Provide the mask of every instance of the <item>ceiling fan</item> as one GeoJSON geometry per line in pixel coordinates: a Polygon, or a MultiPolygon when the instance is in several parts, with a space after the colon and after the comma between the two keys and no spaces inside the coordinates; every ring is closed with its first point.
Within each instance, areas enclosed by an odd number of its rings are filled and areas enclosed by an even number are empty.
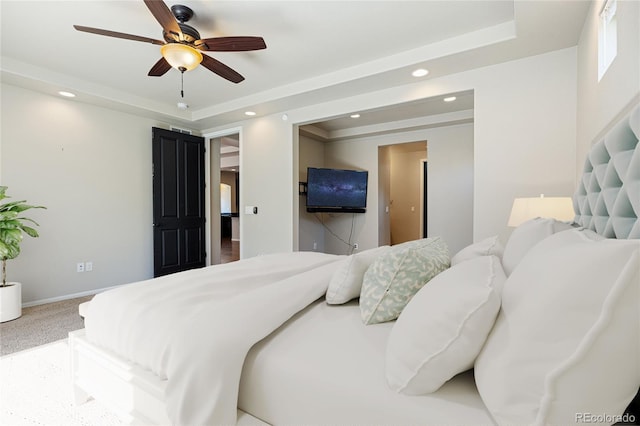
{"type": "Polygon", "coordinates": [[[244,80],[244,77],[234,70],[221,62],[201,52],[229,51],[249,51],[265,49],[266,45],[262,37],[245,36],[218,37],[201,39],[199,32],[191,26],[186,24],[194,13],[189,7],[181,5],[175,5],[170,8],[161,0],[144,0],[145,4],[163,29],[163,41],[146,37],[83,26],[74,25],[75,30],[106,36],[150,43],[161,46],[162,57],[153,65],[148,74],[150,76],[163,76],[172,66],[183,73],[196,67],[201,64],[206,68],[220,76],[234,83],[238,83],[244,80]]]}

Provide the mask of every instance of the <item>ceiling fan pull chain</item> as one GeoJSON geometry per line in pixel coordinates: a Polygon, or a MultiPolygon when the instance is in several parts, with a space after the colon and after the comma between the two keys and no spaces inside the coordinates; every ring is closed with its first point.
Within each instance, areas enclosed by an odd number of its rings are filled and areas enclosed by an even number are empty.
{"type": "Polygon", "coordinates": [[[186,70],[186,68],[182,67],[179,68],[179,69],[181,73],[181,97],[184,98],[184,73],[186,70]]]}

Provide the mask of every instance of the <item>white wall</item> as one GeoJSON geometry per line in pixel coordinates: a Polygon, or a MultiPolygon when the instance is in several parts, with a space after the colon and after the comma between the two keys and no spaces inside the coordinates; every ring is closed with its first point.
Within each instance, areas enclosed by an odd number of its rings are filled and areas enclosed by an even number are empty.
{"type": "MultiPolygon", "coordinates": [[[[514,197],[535,196],[542,193],[552,196],[571,195],[575,186],[576,170],[576,47],[442,77],[288,111],[288,121],[283,121],[280,113],[239,123],[249,130],[243,139],[243,151],[247,156],[242,165],[241,194],[247,194],[245,205],[266,203],[279,212],[247,217],[247,229],[243,229],[243,257],[269,252],[296,249],[298,236],[290,229],[297,226],[297,202],[295,206],[296,220],[292,216],[292,200],[296,199],[298,176],[286,167],[297,166],[297,123],[315,122],[331,117],[458,91],[474,90],[474,241],[497,234],[505,241],[511,231],[506,225],[514,197]]],[[[327,166],[352,166],[372,171],[377,168],[377,151],[362,153],[350,140],[330,158],[325,158],[327,166]],[[357,162],[340,160],[358,158],[357,162]]],[[[359,234],[358,241],[362,248],[377,246],[377,218],[370,218],[368,213],[357,217],[355,228],[359,234]]],[[[369,190],[367,206],[377,206],[378,194],[369,190]]],[[[377,182],[378,176],[370,173],[370,182],[377,182]]],[[[372,144],[376,145],[375,138],[369,138],[372,144]]],[[[327,246],[326,250],[332,252],[334,248],[327,246]]],[[[422,136],[411,141],[426,139],[422,136]]]]}
{"type": "MultiPolygon", "coordinates": [[[[378,187],[380,179],[379,173],[393,174],[392,170],[387,172],[379,167],[379,147],[426,140],[430,151],[432,143],[436,148],[436,156],[443,166],[429,171],[432,182],[451,178],[451,171],[447,170],[447,165],[457,162],[452,159],[445,159],[448,154],[456,155],[456,145],[463,144],[473,151],[473,124],[462,124],[460,125],[413,131],[408,131],[387,135],[365,137],[327,143],[325,150],[325,164],[329,167],[362,169],[369,171],[369,182],[371,186],[367,192],[367,212],[355,216],[352,242],[357,242],[361,251],[383,244],[389,244],[388,236],[378,235],[386,229],[384,219],[385,214],[379,210],[385,203],[379,198],[383,195],[378,187]]],[[[439,222],[438,218],[450,216],[452,210],[466,209],[471,223],[473,200],[473,193],[466,188],[462,190],[445,185],[449,193],[438,190],[429,193],[430,236],[441,235],[448,243],[452,253],[470,243],[473,236],[471,224],[461,226],[457,222],[448,227],[439,222]],[[460,206],[460,199],[467,197],[467,205],[460,206]],[[431,224],[431,215],[437,220],[431,224]]],[[[336,215],[328,215],[328,221],[333,231],[344,239],[351,235],[351,215],[336,215]]],[[[334,237],[327,235],[325,241],[325,248],[328,253],[346,254],[348,248],[334,237]]],[[[473,165],[461,174],[468,175],[473,172],[473,165]]],[[[419,177],[414,183],[419,186],[419,177]]],[[[469,162],[469,157],[461,162],[469,162]]],[[[414,214],[419,215],[418,207],[414,214]]]]}
{"type": "Polygon", "coordinates": [[[511,231],[506,226],[514,197],[536,196],[542,193],[551,196],[571,196],[575,187],[576,89],[576,48],[571,48],[481,69],[470,73],[475,91],[474,170],[474,241],[498,234],[504,242],[511,231]]]}
{"type": "Polygon", "coordinates": [[[445,240],[452,255],[473,242],[474,172],[474,156],[473,125],[453,127],[450,132],[439,137],[431,137],[428,141],[428,178],[427,182],[428,214],[427,237],[440,236],[445,240]]]}
{"type": "Polygon", "coordinates": [[[389,150],[384,147],[378,147],[378,166],[377,195],[378,203],[377,207],[378,223],[378,246],[391,245],[391,237],[390,239],[391,228],[389,211],[390,201],[390,181],[391,177],[390,162],[390,155],[389,150]]]}
{"type": "Polygon", "coordinates": [[[16,199],[27,199],[30,203],[44,205],[48,210],[34,210],[28,215],[40,223],[38,239],[25,238],[20,257],[8,262],[8,279],[23,282],[23,299],[25,303],[85,292],[151,277],[153,273],[151,143],[151,127],[168,127],[160,123],[128,114],[42,94],[9,85],[2,84],[1,140],[2,185],[9,186],[9,194],[16,199]],[[76,273],[76,263],[93,261],[93,272],[76,273]]]}
{"type": "MultiPolygon", "coordinates": [[[[314,251],[325,252],[325,233],[323,228],[320,224],[315,213],[308,213],[306,210],[306,196],[298,196],[299,210],[299,244],[298,249],[301,251],[314,251]]],[[[299,182],[307,182],[307,167],[324,167],[324,154],[325,148],[324,143],[302,135],[299,138],[299,182]]]]}
{"type": "Polygon", "coordinates": [[[297,162],[293,163],[293,127],[280,119],[280,115],[253,119],[242,122],[243,130],[240,141],[241,150],[240,167],[240,232],[242,237],[240,258],[251,257],[256,255],[293,250],[293,199],[297,200],[298,178],[297,162]],[[258,215],[245,215],[245,206],[258,206],[258,215]]]}
{"type": "MultiPolygon", "coordinates": [[[[563,195],[572,193],[575,179],[576,89],[576,48],[559,51],[449,76],[431,79],[288,111],[289,121],[283,121],[280,113],[208,130],[202,133],[241,127],[241,257],[248,257],[263,253],[292,250],[297,247],[298,136],[296,123],[312,122],[339,115],[470,89],[475,91],[474,240],[497,234],[508,234],[506,224],[513,197],[534,194],[563,195]],[[258,206],[258,215],[244,215],[244,206],[258,206]]],[[[2,84],[2,184],[10,186],[11,195],[49,206],[49,211],[34,211],[34,218],[41,222],[42,237],[37,240],[25,240],[21,257],[9,264],[9,278],[24,282],[26,302],[78,293],[149,277],[152,273],[151,198],[151,126],[169,127],[152,120],[37,93],[2,84]],[[82,261],[94,261],[94,272],[75,273],[75,264],[82,261]]],[[[355,221],[361,247],[372,247],[378,244],[377,229],[378,217],[365,221],[362,215],[355,221]]],[[[371,171],[377,169],[377,149],[371,158],[363,158],[363,168],[371,171]]],[[[369,190],[368,206],[377,206],[378,193],[369,190]]],[[[372,173],[370,180],[376,183],[378,174],[372,173]]]]}
{"type": "Polygon", "coordinates": [[[620,112],[631,103],[640,101],[640,1],[617,0],[618,35],[617,56],[599,83],[598,80],[598,13],[602,9],[603,1],[594,1],[584,25],[578,47],[578,66],[577,79],[578,83],[577,106],[577,174],[581,173],[587,153],[595,139],[620,112]]]}

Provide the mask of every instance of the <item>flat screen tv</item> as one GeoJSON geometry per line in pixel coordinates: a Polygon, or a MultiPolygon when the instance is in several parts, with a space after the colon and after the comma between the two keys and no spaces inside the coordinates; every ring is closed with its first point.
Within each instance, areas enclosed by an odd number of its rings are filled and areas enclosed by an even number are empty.
{"type": "Polygon", "coordinates": [[[306,206],[308,212],[341,212],[364,213],[366,208],[366,204],[368,175],[368,171],[347,170],[309,167],[307,171],[307,183],[306,206]]]}

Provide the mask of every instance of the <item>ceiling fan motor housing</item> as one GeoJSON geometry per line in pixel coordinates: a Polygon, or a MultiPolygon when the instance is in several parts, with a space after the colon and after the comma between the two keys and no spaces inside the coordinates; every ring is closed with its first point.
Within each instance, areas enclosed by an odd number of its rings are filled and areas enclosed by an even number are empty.
{"type": "Polygon", "coordinates": [[[189,44],[192,44],[196,41],[201,39],[199,32],[194,28],[186,24],[178,23],[183,36],[182,40],[178,40],[176,36],[172,33],[168,33],[165,31],[163,31],[163,36],[166,42],[170,43],[183,41],[189,44]]]}
{"type": "Polygon", "coordinates": [[[191,44],[201,39],[199,32],[191,26],[184,23],[188,21],[194,16],[193,10],[186,6],[180,5],[171,5],[171,10],[177,21],[183,36],[182,40],[177,40],[174,34],[163,31],[163,36],[166,42],[171,43],[171,42],[182,41],[191,44]]]}
{"type": "Polygon", "coordinates": [[[192,18],[194,14],[193,10],[186,6],[182,5],[174,5],[170,7],[173,14],[180,23],[188,22],[192,18]]]}

